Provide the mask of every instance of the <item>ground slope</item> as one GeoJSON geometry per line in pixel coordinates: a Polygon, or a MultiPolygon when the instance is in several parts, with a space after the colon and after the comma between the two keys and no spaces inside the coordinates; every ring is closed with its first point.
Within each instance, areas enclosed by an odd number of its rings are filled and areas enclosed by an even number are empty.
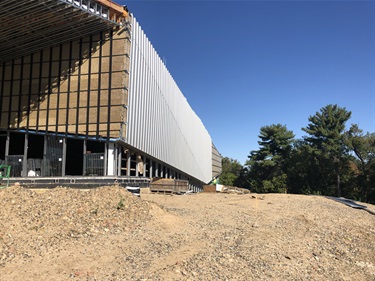
{"type": "MultiPolygon", "coordinates": [[[[375,280],[375,216],[362,210],[357,210],[323,197],[281,194],[243,195],[207,193],[179,196],[144,194],[139,199],[119,187],[105,187],[93,190],[79,190],[60,188],[43,191],[34,191],[16,187],[0,190],[0,280],[375,280]]],[[[375,211],[375,206],[367,205],[369,209],[375,211]]]]}

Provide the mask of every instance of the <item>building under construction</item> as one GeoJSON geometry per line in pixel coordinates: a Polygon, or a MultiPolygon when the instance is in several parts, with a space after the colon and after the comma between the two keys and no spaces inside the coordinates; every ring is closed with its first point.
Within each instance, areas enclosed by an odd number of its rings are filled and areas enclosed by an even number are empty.
{"type": "Polygon", "coordinates": [[[159,57],[133,15],[125,7],[108,0],[1,0],[0,8],[0,164],[11,166],[11,181],[19,181],[25,184],[46,184],[51,185],[100,183],[116,181],[121,184],[128,184],[132,182],[148,183],[149,179],[157,177],[189,180],[191,186],[195,190],[221,172],[221,158],[202,122],[189,105],[162,61],[159,57]]]}

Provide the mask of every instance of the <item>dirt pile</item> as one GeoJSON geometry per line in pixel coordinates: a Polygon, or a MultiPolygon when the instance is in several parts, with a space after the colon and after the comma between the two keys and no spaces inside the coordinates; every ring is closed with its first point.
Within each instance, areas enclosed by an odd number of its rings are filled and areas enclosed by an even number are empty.
{"type": "MultiPolygon", "coordinates": [[[[362,210],[357,210],[323,197],[280,194],[268,194],[260,196],[253,194],[237,195],[233,194],[204,193],[192,195],[172,195],[143,194],[138,198],[119,187],[106,187],[93,190],[56,189],[36,192],[18,187],[14,187],[0,191],[0,260],[0,280],[375,280],[375,216],[362,210]]],[[[374,212],[375,206],[367,205],[374,212]]]]}
{"type": "Polygon", "coordinates": [[[150,217],[149,213],[150,209],[148,202],[143,201],[121,188],[113,186],[89,190],[81,190],[65,188],[56,188],[52,190],[42,190],[36,191],[14,186],[0,191],[0,267],[16,258],[23,258],[27,260],[36,255],[42,256],[52,248],[61,246],[67,241],[75,241],[96,239],[100,236],[111,234],[118,234],[129,231],[148,221],[150,217]]]}

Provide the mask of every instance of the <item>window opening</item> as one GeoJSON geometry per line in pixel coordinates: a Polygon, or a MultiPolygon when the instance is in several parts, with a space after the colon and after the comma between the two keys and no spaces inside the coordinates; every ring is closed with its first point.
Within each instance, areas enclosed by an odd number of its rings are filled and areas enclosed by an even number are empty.
{"type": "Polygon", "coordinates": [[[3,164],[5,164],[5,154],[6,140],[7,136],[5,132],[0,132],[0,165],[3,164]]]}
{"type": "Polygon", "coordinates": [[[65,173],[66,175],[77,176],[81,176],[83,175],[83,171],[84,153],[83,155],[84,142],[83,140],[73,139],[69,139],[68,137],[67,141],[66,162],[65,173]]]}
{"type": "Polygon", "coordinates": [[[104,174],[105,162],[104,163],[105,155],[104,156],[105,148],[105,143],[101,142],[89,141],[87,141],[86,152],[84,156],[85,175],[88,176],[103,176],[104,174]]]}
{"type": "Polygon", "coordinates": [[[46,142],[45,151],[44,155],[43,162],[42,176],[62,176],[62,170],[63,152],[63,148],[64,140],[62,137],[52,136],[46,136],[46,142]]]}
{"type": "Polygon", "coordinates": [[[38,135],[29,134],[28,137],[27,161],[27,176],[32,177],[37,176],[41,176],[42,174],[43,161],[44,143],[44,136],[38,135]]]}
{"type": "Polygon", "coordinates": [[[21,177],[22,173],[23,164],[24,146],[25,140],[25,136],[24,134],[16,133],[10,133],[9,151],[8,155],[5,160],[6,164],[7,165],[11,166],[10,177],[21,177]]]}

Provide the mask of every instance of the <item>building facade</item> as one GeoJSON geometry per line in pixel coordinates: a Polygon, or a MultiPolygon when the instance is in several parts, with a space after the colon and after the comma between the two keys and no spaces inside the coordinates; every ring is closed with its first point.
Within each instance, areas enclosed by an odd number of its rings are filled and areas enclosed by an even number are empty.
{"type": "Polygon", "coordinates": [[[220,156],[213,144],[210,136],[203,124],[188,103],[136,20],[126,9],[109,1],[75,1],[71,0],[27,1],[5,1],[13,3],[1,3],[0,36],[4,40],[0,45],[0,163],[12,166],[10,175],[14,178],[40,179],[45,178],[88,178],[111,177],[116,180],[123,179],[164,177],[189,180],[194,189],[210,181],[221,168],[220,156]],[[35,24],[26,24],[21,9],[27,9],[27,21],[35,24]]]}

